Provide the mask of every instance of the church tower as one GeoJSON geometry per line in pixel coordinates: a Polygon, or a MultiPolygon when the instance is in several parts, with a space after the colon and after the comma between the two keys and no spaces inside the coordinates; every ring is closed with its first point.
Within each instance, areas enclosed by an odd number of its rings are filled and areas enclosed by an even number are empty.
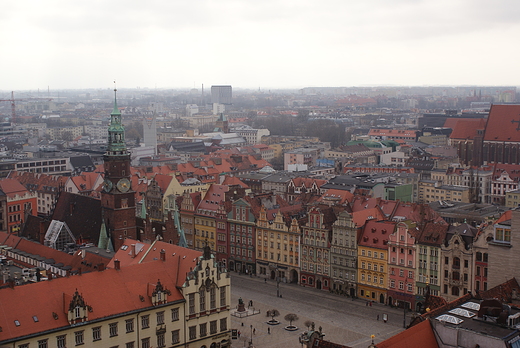
{"type": "Polygon", "coordinates": [[[130,155],[126,148],[124,128],[121,122],[121,114],[117,106],[117,90],[114,88],[114,108],[111,114],[111,119],[108,131],[108,145],[107,150],[103,157],[104,161],[104,176],[105,178],[101,195],[102,218],[105,225],[108,236],[111,239],[114,250],[118,250],[123,243],[126,237],[138,239],[136,226],[135,205],[135,193],[131,188],[130,155]]]}

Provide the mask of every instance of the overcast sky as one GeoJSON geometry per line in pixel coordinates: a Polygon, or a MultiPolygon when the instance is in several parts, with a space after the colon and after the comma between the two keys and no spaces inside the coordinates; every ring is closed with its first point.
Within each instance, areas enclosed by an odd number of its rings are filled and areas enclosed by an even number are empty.
{"type": "Polygon", "coordinates": [[[520,71],[519,66],[520,0],[183,0],[109,0],[89,1],[18,0],[3,2],[0,12],[0,32],[2,40],[0,90],[84,88],[110,88],[114,79],[120,87],[187,88],[224,84],[247,88],[299,88],[307,86],[420,85],[518,85],[520,71]]]}

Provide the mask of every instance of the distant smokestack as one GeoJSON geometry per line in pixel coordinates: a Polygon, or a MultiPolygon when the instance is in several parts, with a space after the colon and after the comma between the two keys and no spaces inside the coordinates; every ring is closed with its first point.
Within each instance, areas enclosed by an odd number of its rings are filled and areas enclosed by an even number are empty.
{"type": "Polygon", "coordinates": [[[160,259],[161,261],[165,261],[165,251],[163,248],[160,252],[160,259]]]}
{"type": "Polygon", "coordinates": [[[117,259],[115,259],[114,262],[114,267],[116,270],[120,270],[120,261],[117,259]]]}

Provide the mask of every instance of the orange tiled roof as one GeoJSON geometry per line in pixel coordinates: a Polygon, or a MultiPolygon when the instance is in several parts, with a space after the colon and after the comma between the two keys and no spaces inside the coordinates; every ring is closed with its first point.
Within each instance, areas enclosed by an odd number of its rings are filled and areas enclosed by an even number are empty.
{"type": "Polygon", "coordinates": [[[503,141],[520,142],[520,118],[520,105],[505,105],[498,105],[494,104],[491,107],[487,121],[484,136],[484,141],[503,141]]]}
{"type": "Polygon", "coordinates": [[[376,206],[377,207],[366,209],[365,209],[355,212],[352,213],[352,219],[356,226],[360,227],[364,226],[367,220],[375,220],[377,221],[385,219],[385,217],[380,208],[376,206]]]}
{"type": "Polygon", "coordinates": [[[485,128],[486,123],[486,119],[460,119],[451,127],[453,130],[450,136],[450,139],[459,139],[463,140],[470,139],[472,140],[477,134],[477,130],[481,130],[485,128]]]}
{"type": "Polygon", "coordinates": [[[369,247],[380,249],[388,249],[387,243],[389,236],[393,232],[395,228],[396,222],[390,221],[384,221],[368,220],[365,226],[359,240],[359,245],[369,247]]]}
{"type": "Polygon", "coordinates": [[[11,197],[11,198],[16,196],[17,195],[24,195],[24,194],[29,191],[18,181],[15,179],[8,178],[0,180],[0,188],[7,196],[11,197]]]}
{"type": "Polygon", "coordinates": [[[159,260],[136,265],[124,267],[119,270],[109,269],[99,272],[93,272],[74,276],[55,279],[17,287],[0,289],[0,314],[0,326],[2,330],[1,339],[6,340],[69,326],[67,315],[68,306],[74,294],[77,290],[92,309],[88,314],[89,321],[100,319],[125,312],[142,310],[152,306],[151,298],[147,294],[149,284],[155,285],[159,279],[164,287],[172,292],[167,301],[181,301],[185,299],[176,286],[179,278],[184,280],[185,274],[180,272],[173,262],[165,262],[159,260]],[[15,320],[19,322],[19,326],[15,325],[15,320]],[[38,318],[37,323],[33,318],[38,318]]]}
{"type": "Polygon", "coordinates": [[[436,338],[429,320],[426,320],[381,342],[376,344],[377,348],[415,348],[419,347],[424,348],[439,348],[436,338]]]}

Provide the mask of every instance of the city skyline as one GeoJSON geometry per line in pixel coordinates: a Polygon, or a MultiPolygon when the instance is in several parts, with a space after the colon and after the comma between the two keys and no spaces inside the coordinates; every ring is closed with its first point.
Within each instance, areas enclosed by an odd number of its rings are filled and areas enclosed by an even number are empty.
{"type": "Polygon", "coordinates": [[[520,4],[509,0],[494,2],[460,0],[431,2],[410,0],[353,2],[328,0],[317,3],[310,1],[269,1],[246,3],[229,0],[199,3],[115,1],[109,2],[65,3],[54,1],[44,3],[29,0],[7,4],[0,16],[0,30],[3,34],[4,53],[0,59],[4,68],[0,90],[71,89],[110,87],[114,78],[122,88],[197,88],[219,84],[228,84],[242,88],[263,89],[339,86],[516,85],[520,75],[512,68],[519,49],[512,43],[520,31],[520,24],[517,20],[520,4]],[[508,54],[497,55],[498,46],[508,54]]]}

